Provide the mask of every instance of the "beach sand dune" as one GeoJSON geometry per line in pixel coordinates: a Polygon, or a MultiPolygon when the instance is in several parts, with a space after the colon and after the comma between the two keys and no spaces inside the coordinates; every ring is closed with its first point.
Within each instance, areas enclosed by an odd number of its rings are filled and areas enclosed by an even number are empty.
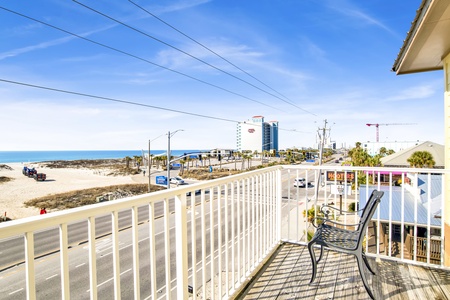
{"type": "Polygon", "coordinates": [[[23,203],[32,199],[48,195],[90,188],[122,184],[142,183],[146,183],[146,178],[141,175],[115,176],[106,176],[107,170],[103,172],[98,170],[86,169],[60,168],[48,168],[42,167],[38,163],[30,164],[25,164],[29,167],[35,167],[39,173],[45,173],[47,177],[47,181],[36,181],[32,178],[27,177],[22,174],[22,170],[25,165],[20,163],[7,163],[6,165],[13,169],[4,168],[0,168],[0,177],[4,176],[14,179],[4,183],[0,183],[0,213],[12,219],[16,219],[39,215],[39,208],[26,208],[23,203]]]}

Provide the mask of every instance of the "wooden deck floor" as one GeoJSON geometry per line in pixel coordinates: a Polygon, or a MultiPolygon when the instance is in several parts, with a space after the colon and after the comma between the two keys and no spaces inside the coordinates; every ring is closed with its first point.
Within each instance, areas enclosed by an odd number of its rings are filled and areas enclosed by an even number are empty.
{"type": "MultiPolygon", "coordinates": [[[[239,299],[313,299],[317,300],[326,299],[370,299],[362,283],[354,257],[329,251],[325,251],[323,259],[319,264],[317,277],[314,284],[309,285],[311,273],[311,265],[309,253],[306,246],[284,244],[277,251],[244,292],[240,295],[239,299]]],[[[428,268],[385,260],[377,262],[373,259],[369,258],[370,263],[377,275],[373,276],[368,272],[366,274],[376,299],[450,299],[450,272],[439,269],[428,268]]]]}

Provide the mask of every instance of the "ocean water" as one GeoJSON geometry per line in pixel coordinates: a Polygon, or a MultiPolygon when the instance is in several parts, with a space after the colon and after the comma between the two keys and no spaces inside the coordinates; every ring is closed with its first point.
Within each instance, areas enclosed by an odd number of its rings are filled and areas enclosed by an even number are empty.
{"type": "MultiPolygon", "coordinates": [[[[0,163],[25,162],[40,162],[44,161],[67,160],[94,159],[112,159],[123,158],[127,156],[131,157],[136,156],[141,156],[143,152],[147,155],[148,151],[134,150],[85,150],[81,151],[0,151],[0,163]]],[[[180,156],[186,153],[194,153],[203,152],[206,150],[171,150],[171,156],[180,156]]],[[[166,154],[167,150],[150,150],[152,155],[166,154]]]]}

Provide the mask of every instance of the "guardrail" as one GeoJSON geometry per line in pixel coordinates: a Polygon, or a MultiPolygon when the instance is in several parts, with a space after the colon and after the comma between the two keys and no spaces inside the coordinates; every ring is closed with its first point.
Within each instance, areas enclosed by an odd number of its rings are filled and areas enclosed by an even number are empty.
{"type": "MultiPolygon", "coordinates": [[[[422,246],[437,240],[444,240],[443,217],[438,211],[444,209],[444,170],[367,168],[336,166],[276,166],[205,182],[152,193],[4,223],[0,224],[0,236],[2,247],[12,240],[21,240],[24,262],[24,291],[29,299],[38,298],[45,283],[40,277],[35,258],[50,252],[59,254],[60,282],[56,297],[66,299],[74,296],[74,288],[87,290],[91,299],[103,298],[166,299],[208,298],[212,299],[233,298],[260,268],[281,242],[307,243],[309,227],[308,217],[317,214],[316,206],[325,203],[346,209],[350,206],[361,207],[373,189],[385,190],[385,194],[367,235],[366,252],[379,257],[430,265],[437,262],[433,256],[439,247],[443,254],[443,242],[427,248],[422,246]],[[74,280],[70,267],[70,262],[79,244],[87,249],[87,280],[74,280]],[[111,270],[110,289],[99,288],[99,278],[103,276],[107,264],[111,270]],[[425,251],[408,257],[404,254],[410,244],[420,244],[425,251]],[[104,243],[105,238],[109,239],[110,256],[97,255],[104,243]],[[56,228],[58,234],[35,240],[41,232],[56,228]],[[293,179],[300,177],[305,178],[305,187],[293,187],[293,179]],[[40,254],[42,244],[50,245],[53,241],[56,245],[40,254]],[[75,239],[72,230],[77,230],[82,238],[75,239]],[[120,246],[129,239],[130,247],[120,246]],[[415,238],[407,240],[407,234],[412,234],[415,238]],[[391,251],[398,246],[399,251],[391,251]]],[[[334,215],[340,222],[353,223],[358,219],[357,213],[334,215]]],[[[437,265],[443,265],[441,257],[437,265]]]]}
{"type": "MultiPolygon", "coordinates": [[[[373,189],[381,190],[385,192],[379,207],[374,216],[373,221],[367,233],[366,253],[387,259],[400,260],[410,263],[424,263],[428,265],[443,266],[443,262],[444,238],[444,212],[446,198],[444,186],[445,175],[449,171],[441,169],[377,168],[330,166],[314,167],[303,169],[289,166],[283,168],[288,170],[289,177],[292,182],[297,177],[307,177],[312,181],[320,185],[318,190],[314,187],[299,189],[288,187],[287,197],[286,201],[292,205],[289,216],[284,215],[286,221],[282,223],[287,228],[286,233],[281,237],[283,241],[307,244],[309,233],[312,229],[304,212],[309,211],[311,217],[317,216],[318,209],[313,208],[324,204],[330,204],[347,211],[350,205],[354,207],[362,207],[373,189]],[[324,178],[333,180],[322,180],[324,178]]],[[[337,220],[346,223],[355,223],[360,219],[357,213],[334,215],[337,220]]]]}
{"type": "MultiPolygon", "coordinates": [[[[257,266],[277,244],[281,236],[277,235],[278,204],[280,167],[276,167],[242,174],[220,179],[147,194],[14,221],[1,223],[0,234],[3,258],[9,257],[8,249],[13,252],[23,251],[24,278],[23,289],[29,299],[40,298],[39,293],[48,292],[47,283],[40,277],[35,259],[49,253],[59,255],[61,281],[56,298],[69,299],[75,282],[82,285],[82,280],[71,280],[70,263],[72,249],[80,244],[88,249],[87,262],[88,268],[84,287],[77,287],[77,290],[88,290],[90,299],[106,298],[98,288],[102,280],[97,279],[104,274],[104,265],[111,264],[112,272],[111,288],[106,297],[115,298],[187,299],[190,291],[212,295],[217,298],[230,295],[242,285],[257,266]],[[100,241],[106,237],[110,238],[110,259],[105,260],[96,254],[106,244],[100,241]],[[77,236],[84,236],[86,240],[71,240],[69,228],[78,231],[77,236]],[[124,272],[131,274],[130,285],[122,289],[124,272]],[[130,247],[124,252],[120,246],[120,240],[130,238],[130,247]],[[35,241],[35,236],[51,228],[54,233],[35,241]],[[110,228],[99,235],[100,220],[110,228]],[[10,242],[18,240],[22,246],[15,250],[10,242]],[[52,243],[56,244],[45,252],[39,250],[52,243]],[[127,263],[125,257],[131,252],[132,261],[127,263]],[[140,230],[147,226],[145,233],[140,230]]],[[[3,261],[4,271],[8,268],[3,261]]],[[[14,265],[22,264],[14,260],[14,265]]]]}

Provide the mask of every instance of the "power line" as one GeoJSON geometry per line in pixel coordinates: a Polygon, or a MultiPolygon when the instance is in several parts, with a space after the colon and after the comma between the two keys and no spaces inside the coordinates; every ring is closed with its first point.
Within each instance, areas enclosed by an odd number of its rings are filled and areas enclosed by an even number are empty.
{"type": "Polygon", "coordinates": [[[34,18],[1,6],[0,8],[4,10],[44,25],[76,37],[89,42],[108,49],[142,61],[155,66],[174,73],[184,76],[188,78],[221,90],[234,95],[254,102],[279,111],[283,111],[276,107],[272,106],[238,93],[209,82],[203,80],[179,71],[163,66],[138,56],[99,42],[93,40],[80,35],[61,28],[56,26],[34,18]]]}
{"type": "Polygon", "coordinates": [[[0,81],[7,83],[19,85],[51,91],[56,92],[75,95],[103,100],[108,101],[126,104],[151,108],[183,114],[222,121],[238,123],[238,121],[229,119],[216,117],[195,113],[172,109],[157,106],[130,101],[112,98],[108,97],[100,96],[78,92],[49,87],[27,83],[9,80],[0,78],[0,81]]]}
{"type": "MultiPolygon", "coordinates": [[[[174,30],[205,49],[212,53],[226,62],[240,71],[252,78],[276,93],[285,98],[287,99],[289,98],[282,94],[254,76],[238,66],[218,53],[190,36],[186,34],[177,28],[165,21],[151,12],[131,0],[127,0],[131,3],[153,17],[174,30]]],[[[289,103],[290,104],[295,106],[295,104],[289,103]]]]}
{"type": "MultiPolygon", "coordinates": [[[[246,123],[235,120],[224,118],[217,117],[201,114],[184,111],[157,106],[126,100],[118,99],[109,97],[101,96],[79,92],[66,90],[50,87],[28,83],[15,81],[6,79],[0,78],[0,82],[24,86],[27,87],[40,89],[55,92],[73,95],[91,98],[112,102],[149,108],[167,111],[187,115],[215,120],[228,122],[235,123],[246,123]]],[[[294,129],[286,129],[278,128],[280,130],[285,131],[289,131],[300,132],[294,129]]],[[[258,124],[252,124],[255,126],[263,126],[258,124]]]]}
{"type": "Polygon", "coordinates": [[[280,97],[261,88],[241,78],[228,72],[209,63],[204,60],[197,57],[175,46],[153,36],[141,30],[127,24],[106,14],[99,11],[91,7],[76,0],[71,0],[74,2],[96,13],[117,23],[139,33],[145,36],[165,45],[190,57],[214,69],[234,78],[251,86],[288,104],[292,105],[301,110],[312,115],[316,116],[316,115],[285,100],[280,97]]]}

